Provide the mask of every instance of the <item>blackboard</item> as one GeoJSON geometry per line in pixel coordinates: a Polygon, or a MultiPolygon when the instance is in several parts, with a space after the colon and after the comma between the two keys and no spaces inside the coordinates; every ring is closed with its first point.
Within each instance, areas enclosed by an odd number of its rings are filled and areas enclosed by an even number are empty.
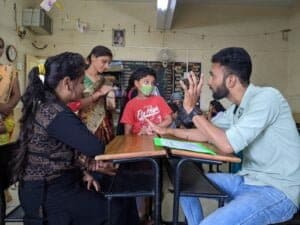
{"type": "MultiPolygon", "coordinates": [[[[180,79],[182,79],[186,70],[186,62],[173,62],[168,63],[166,67],[163,67],[162,62],[158,61],[121,61],[123,66],[123,70],[119,73],[118,81],[121,87],[124,92],[128,85],[128,81],[133,71],[142,66],[146,66],[151,68],[155,70],[157,74],[156,84],[162,97],[163,97],[168,101],[170,96],[174,91],[182,91],[179,82],[180,79]]],[[[201,62],[189,62],[188,65],[188,71],[192,70],[199,76],[201,72],[201,62]]]]}

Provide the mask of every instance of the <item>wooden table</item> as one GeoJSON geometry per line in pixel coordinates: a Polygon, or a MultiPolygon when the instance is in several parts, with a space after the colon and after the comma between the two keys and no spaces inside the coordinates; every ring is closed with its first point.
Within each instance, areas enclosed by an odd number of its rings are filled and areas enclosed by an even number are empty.
{"type": "Polygon", "coordinates": [[[109,222],[110,221],[111,199],[115,197],[126,197],[149,196],[153,197],[155,205],[154,210],[155,225],[160,225],[161,213],[161,209],[160,196],[161,192],[160,177],[160,168],[158,163],[155,158],[166,156],[166,150],[161,147],[154,147],[153,140],[154,136],[142,135],[143,136],[133,135],[121,135],[115,137],[106,147],[105,154],[96,156],[95,160],[111,160],[117,163],[123,163],[143,161],[147,161],[151,163],[154,171],[154,182],[152,182],[153,174],[149,179],[145,176],[140,177],[136,174],[133,175],[134,181],[127,180],[121,177],[122,175],[121,171],[116,175],[109,191],[105,195],[108,199],[109,222]],[[150,180],[151,184],[147,185],[147,189],[145,189],[145,183],[149,182],[150,180]],[[122,190],[119,190],[121,186],[122,190]]]}
{"type": "Polygon", "coordinates": [[[222,152],[213,145],[205,142],[201,142],[201,144],[212,150],[216,153],[216,155],[212,155],[203,153],[199,153],[190,151],[175,149],[170,149],[170,153],[174,156],[199,159],[205,160],[209,160],[223,162],[238,163],[242,162],[240,158],[235,156],[232,154],[227,154],[222,152]]]}
{"type": "Polygon", "coordinates": [[[106,147],[105,154],[96,156],[95,159],[98,160],[107,160],[126,159],[130,158],[149,157],[161,157],[166,156],[166,152],[164,148],[154,146],[153,141],[154,136],[142,135],[121,135],[115,137],[106,147]]]}
{"type": "MultiPolygon", "coordinates": [[[[155,224],[160,224],[160,212],[161,208],[160,201],[160,172],[158,162],[152,158],[159,157],[164,157],[168,155],[170,157],[175,156],[181,158],[175,169],[175,176],[180,178],[181,166],[187,161],[196,161],[206,163],[239,162],[242,160],[232,154],[225,154],[221,152],[216,148],[214,146],[207,143],[201,143],[218,153],[214,155],[207,154],[175,149],[169,149],[154,146],[153,141],[154,136],[140,135],[142,136],[134,135],[121,135],[115,137],[106,147],[105,154],[99,155],[94,158],[97,160],[111,160],[115,162],[130,162],[138,160],[141,161],[151,161],[155,170],[155,182],[154,187],[155,191],[154,195],[155,201],[155,224]]],[[[178,219],[179,197],[179,191],[177,187],[179,186],[179,181],[176,181],[174,187],[174,197],[173,220],[174,224],[176,224],[178,219]]],[[[107,197],[116,196],[120,197],[121,195],[117,193],[113,193],[107,197]]]]}

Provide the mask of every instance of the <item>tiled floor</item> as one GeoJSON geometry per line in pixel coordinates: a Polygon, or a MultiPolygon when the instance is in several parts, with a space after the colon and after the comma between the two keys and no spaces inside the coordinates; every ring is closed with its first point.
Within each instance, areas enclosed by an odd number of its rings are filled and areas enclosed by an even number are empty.
{"type": "MultiPolygon", "coordinates": [[[[164,188],[163,193],[164,196],[162,204],[162,216],[164,221],[171,221],[172,215],[173,202],[173,198],[172,194],[168,191],[168,188],[171,187],[171,186],[168,179],[166,178],[165,177],[163,186],[164,188]]],[[[217,201],[213,200],[205,199],[201,199],[202,204],[203,206],[204,214],[207,215],[213,211],[217,208],[217,201]]],[[[11,187],[10,190],[11,195],[12,193],[13,199],[13,200],[7,204],[7,212],[11,211],[14,208],[19,204],[17,191],[17,187],[11,187]]],[[[228,165],[224,163],[221,167],[221,171],[228,171],[228,165]]],[[[23,225],[23,223],[6,223],[6,225],[23,225]]],[[[180,221],[181,221],[185,220],[181,211],[179,217],[180,221]]],[[[209,170],[208,169],[205,165],[205,170],[209,170]]]]}

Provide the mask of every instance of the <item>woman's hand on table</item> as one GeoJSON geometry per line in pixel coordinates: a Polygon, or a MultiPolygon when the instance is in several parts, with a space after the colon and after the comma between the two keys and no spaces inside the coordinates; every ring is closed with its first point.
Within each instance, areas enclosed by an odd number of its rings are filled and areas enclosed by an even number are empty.
{"type": "Polygon", "coordinates": [[[116,175],[117,169],[118,171],[119,165],[117,164],[115,164],[111,162],[103,161],[99,160],[95,162],[94,168],[92,168],[92,170],[98,172],[108,175],[112,176],[116,175]]]}
{"type": "Polygon", "coordinates": [[[93,176],[91,176],[88,172],[84,171],[83,181],[86,183],[87,187],[88,190],[92,190],[93,189],[97,191],[98,193],[100,190],[100,186],[99,182],[94,179],[93,176]]]}

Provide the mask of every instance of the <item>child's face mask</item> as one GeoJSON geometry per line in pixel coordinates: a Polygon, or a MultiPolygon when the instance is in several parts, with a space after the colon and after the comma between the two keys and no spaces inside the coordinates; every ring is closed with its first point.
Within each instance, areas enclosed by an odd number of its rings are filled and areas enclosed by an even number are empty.
{"type": "Polygon", "coordinates": [[[143,95],[147,96],[151,95],[152,91],[153,93],[154,86],[150,85],[142,85],[141,87],[141,91],[143,94],[143,95]]]}

